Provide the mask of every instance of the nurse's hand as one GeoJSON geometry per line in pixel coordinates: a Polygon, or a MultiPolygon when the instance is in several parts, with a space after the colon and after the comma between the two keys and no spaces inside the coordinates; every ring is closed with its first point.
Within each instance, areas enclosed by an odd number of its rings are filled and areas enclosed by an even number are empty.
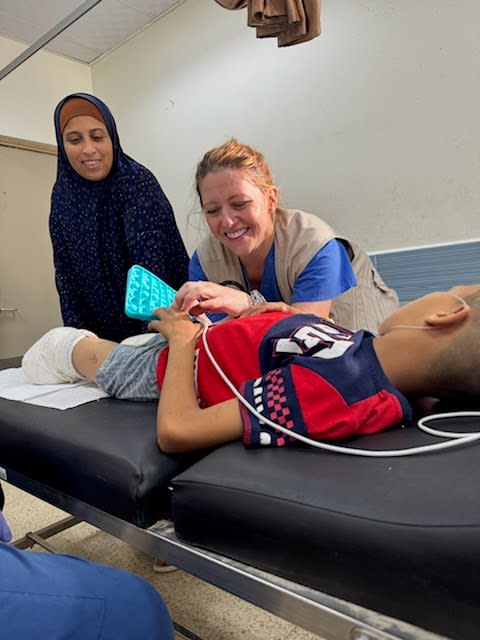
{"type": "Polygon", "coordinates": [[[279,302],[267,302],[254,305],[245,311],[240,315],[243,317],[265,313],[270,312],[282,312],[295,314],[302,312],[297,308],[287,304],[283,302],[277,301],[279,302]]]}
{"type": "Polygon", "coordinates": [[[248,293],[236,290],[229,287],[206,281],[188,281],[178,290],[171,308],[181,311],[185,311],[194,316],[200,315],[205,312],[225,313],[234,317],[238,316],[247,310],[251,305],[251,301],[248,293]]]}
{"type": "Polygon", "coordinates": [[[325,301],[301,302],[290,305],[283,302],[268,302],[256,305],[245,311],[242,316],[256,315],[257,314],[273,311],[277,311],[295,314],[301,313],[306,314],[312,314],[328,320],[331,307],[331,303],[330,299],[325,301]]]}

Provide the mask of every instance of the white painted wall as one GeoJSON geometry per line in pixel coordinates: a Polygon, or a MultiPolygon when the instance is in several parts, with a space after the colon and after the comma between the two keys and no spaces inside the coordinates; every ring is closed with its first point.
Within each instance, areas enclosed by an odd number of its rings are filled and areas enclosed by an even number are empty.
{"type": "MultiPolygon", "coordinates": [[[[56,105],[65,95],[75,91],[93,91],[90,66],[68,60],[60,56],[44,51],[39,51],[10,74],[0,81],[0,134],[45,143],[56,144],[53,122],[53,112],[56,105]]],[[[0,36],[0,68],[6,66],[25,50],[26,46],[17,42],[0,36]]]]}
{"type": "MultiPolygon", "coordinates": [[[[228,11],[211,0],[188,0],[176,9],[91,68],[42,50],[0,82],[0,134],[54,143],[52,116],[54,106],[67,92],[92,90],[109,104],[116,117],[124,149],[155,172],[171,201],[190,250],[199,238],[186,216],[194,209],[193,175],[196,163],[206,150],[233,135],[263,150],[279,183],[285,205],[313,211],[372,251],[480,237],[480,41],[478,31],[480,4],[477,0],[402,0],[322,0],[323,35],[311,42],[279,50],[274,39],[256,40],[254,29],[246,27],[246,11],[228,11]]],[[[0,66],[6,65],[24,49],[19,43],[0,37],[0,66]]]]}
{"type": "Polygon", "coordinates": [[[169,197],[191,249],[198,235],[187,228],[186,217],[193,207],[193,177],[195,165],[206,150],[233,135],[260,148],[270,162],[287,205],[313,211],[371,250],[385,249],[480,237],[480,40],[478,36],[480,2],[471,0],[322,0],[323,35],[308,43],[279,50],[273,39],[257,40],[253,29],[246,26],[246,11],[228,11],[211,0],[189,0],[93,67],[93,90],[107,102],[116,116],[124,149],[155,172],[169,197]]]}

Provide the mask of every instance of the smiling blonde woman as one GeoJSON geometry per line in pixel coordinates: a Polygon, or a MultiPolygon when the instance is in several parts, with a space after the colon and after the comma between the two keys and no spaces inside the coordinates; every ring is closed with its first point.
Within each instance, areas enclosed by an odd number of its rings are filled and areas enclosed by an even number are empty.
{"type": "Polygon", "coordinates": [[[269,302],[285,302],[299,311],[331,318],[338,324],[352,330],[366,328],[375,333],[381,321],[398,307],[398,296],[384,282],[363,250],[348,239],[340,236],[325,222],[315,215],[301,211],[281,208],[278,201],[279,192],[264,156],[252,147],[231,139],[224,144],[207,152],[196,169],[196,190],[211,234],[197,247],[190,261],[188,282],[178,291],[174,307],[195,315],[208,311],[213,319],[219,319],[222,314],[238,316],[262,299],[269,302]]]}

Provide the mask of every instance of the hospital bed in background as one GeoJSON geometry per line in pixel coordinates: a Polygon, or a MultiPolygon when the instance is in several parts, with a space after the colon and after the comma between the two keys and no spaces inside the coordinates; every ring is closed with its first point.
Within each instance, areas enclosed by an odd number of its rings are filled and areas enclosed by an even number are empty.
{"type": "MultiPolygon", "coordinates": [[[[41,532],[45,538],[82,519],[150,554],[162,558],[192,574],[330,640],[432,639],[442,637],[477,640],[480,627],[480,444],[472,444],[449,451],[406,458],[359,458],[298,446],[283,450],[245,450],[241,443],[232,443],[201,455],[165,456],[156,446],[155,425],[156,403],[133,403],[108,398],[63,411],[0,399],[0,463],[2,479],[72,514],[73,518],[46,527],[41,532]]],[[[371,449],[402,448],[434,440],[412,427],[392,430],[352,441],[352,445],[371,449]]],[[[0,368],[18,366],[19,360],[3,360],[0,368]]],[[[24,547],[32,545],[31,537],[20,542],[24,547]]]]}

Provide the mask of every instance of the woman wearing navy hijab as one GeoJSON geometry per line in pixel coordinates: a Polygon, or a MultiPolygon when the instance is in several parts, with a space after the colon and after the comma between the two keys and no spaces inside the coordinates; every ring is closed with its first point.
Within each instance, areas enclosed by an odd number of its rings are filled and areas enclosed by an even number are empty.
{"type": "Polygon", "coordinates": [[[146,323],[129,318],[123,313],[127,271],[132,264],[141,264],[177,290],[187,279],[189,260],[169,202],[156,178],[150,171],[123,152],[112,113],[101,100],[89,94],[76,93],[63,98],[55,109],[54,119],[58,150],[57,178],[53,189],[49,224],[54,256],[56,285],[59,294],[63,321],[66,326],[88,329],[117,342],[146,330],[146,323]]]}

